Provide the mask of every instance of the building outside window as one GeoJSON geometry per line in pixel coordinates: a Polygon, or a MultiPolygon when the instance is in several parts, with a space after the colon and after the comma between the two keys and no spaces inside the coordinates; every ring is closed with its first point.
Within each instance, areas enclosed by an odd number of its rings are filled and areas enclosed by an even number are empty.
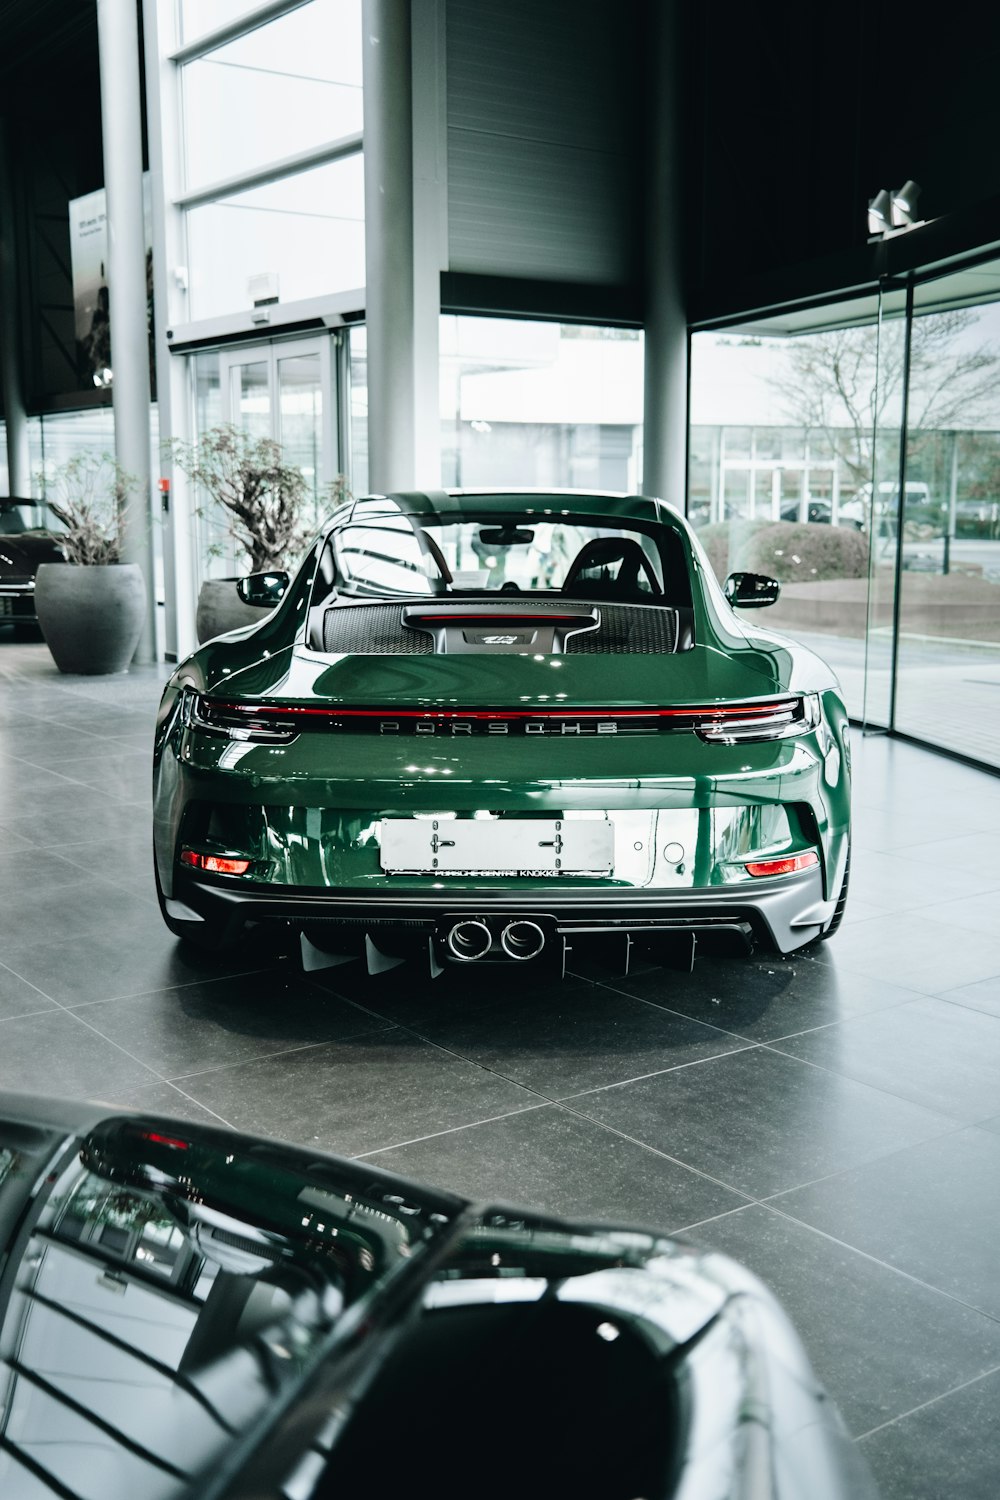
{"type": "Polygon", "coordinates": [[[457,487],[501,486],[636,491],[642,486],[643,339],[641,331],[549,322],[447,316],[441,318],[440,359],[443,483],[457,487]]]}

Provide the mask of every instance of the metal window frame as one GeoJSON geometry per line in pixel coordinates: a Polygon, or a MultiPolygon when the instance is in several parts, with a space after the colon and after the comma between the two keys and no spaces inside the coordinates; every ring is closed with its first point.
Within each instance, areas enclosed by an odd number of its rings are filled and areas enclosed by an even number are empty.
{"type": "Polygon", "coordinates": [[[263,186],[351,156],[363,154],[363,137],[361,132],[355,132],[255,168],[242,172],[175,196],[172,201],[176,208],[187,211],[263,186]]]}
{"type": "MultiPolygon", "coordinates": [[[[182,44],[167,54],[169,60],[179,65],[198,59],[223,46],[307,4],[313,0],[267,0],[266,4],[261,4],[228,22],[209,31],[189,43],[182,44]]],[[[178,22],[180,13],[178,4],[178,22]]]]}

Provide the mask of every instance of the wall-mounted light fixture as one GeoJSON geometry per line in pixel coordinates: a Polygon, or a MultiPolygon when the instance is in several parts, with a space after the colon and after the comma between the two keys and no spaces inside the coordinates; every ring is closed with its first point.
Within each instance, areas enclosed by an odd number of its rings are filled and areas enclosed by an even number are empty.
{"type": "Polygon", "coordinates": [[[907,180],[903,187],[895,191],[892,195],[892,223],[893,227],[911,226],[916,220],[916,204],[921,193],[920,185],[912,180],[907,180]]]}
{"type": "Polygon", "coordinates": [[[883,188],[868,203],[868,230],[870,236],[876,236],[881,234],[892,227],[892,202],[889,193],[883,188]]]}
{"type": "Polygon", "coordinates": [[[915,220],[916,204],[921,192],[919,184],[912,180],[907,180],[902,187],[891,193],[883,188],[868,202],[868,227],[869,241],[875,240],[910,229],[925,221],[915,220]]]}

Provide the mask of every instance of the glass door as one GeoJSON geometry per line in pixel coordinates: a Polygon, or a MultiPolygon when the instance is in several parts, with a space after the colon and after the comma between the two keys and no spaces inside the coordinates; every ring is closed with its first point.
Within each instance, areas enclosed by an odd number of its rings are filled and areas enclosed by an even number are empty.
{"type": "MultiPolygon", "coordinates": [[[[285,459],[301,469],[311,498],[311,522],[318,526],[334,502],[332,488],[341,467],[335,393],[334,338],[328,335],[223,350],[218,354],[218,411],[210,413],[215,420],[238,427],[254,438],[269,438],[280,444],[285,459]]],[[[236,557],[222,518],[213,513],[202,516],[202,556],[209,558],[207,571],[216,576],[230,576],[243,562],[236,557]]]]}

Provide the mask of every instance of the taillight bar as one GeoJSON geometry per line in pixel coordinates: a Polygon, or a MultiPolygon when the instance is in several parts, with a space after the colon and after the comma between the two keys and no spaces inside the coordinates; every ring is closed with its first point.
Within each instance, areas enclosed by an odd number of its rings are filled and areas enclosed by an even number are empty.
{"type": "Polygon", "coordinates": [[[537,707],[456,709],[379,707],[367,708],[232,702],[195,696],[186,721],[195,727],[239,739],[266,741],[289,740],[299,732],[312,730],[355,731],[386,724],[448,728],[454,725],[542,725],[579,724],[621,725],[626,732],[630,729],[693,731],[707,741],[770,739],[806,731],[818,722],[818,701],[813,694],[734,703],[635,708],[574,708],[563,704],[537,707]]]}

